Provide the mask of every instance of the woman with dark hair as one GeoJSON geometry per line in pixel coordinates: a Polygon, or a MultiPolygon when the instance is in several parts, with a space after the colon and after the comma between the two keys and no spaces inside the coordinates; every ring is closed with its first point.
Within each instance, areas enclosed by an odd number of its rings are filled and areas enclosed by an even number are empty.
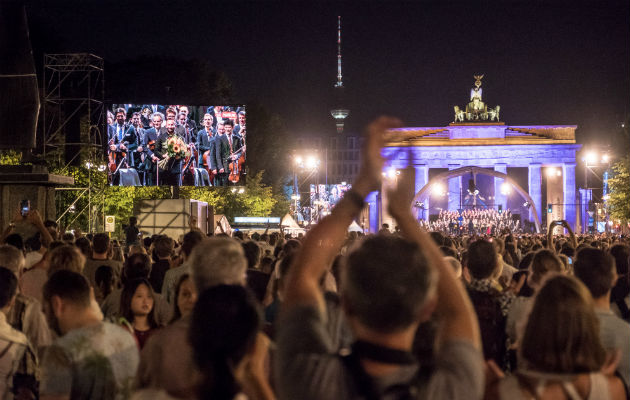
{"type": "Polygon", "coordinates": [[[198,399],[203,400],[210,399],[231,400],[243,393],[250,399],[271,399],[275,397],[264,375],[263,361],[268,341],[264,335],[259,334],[261,326],[261,318],[256,300],[249,290],[241,286],[231,285],[219,285],[206,290],[200,296],[193,311],[189,333],[189,339],[193,349],[194,360],[202,376],[198,389],[198,399]]]}
{"type": "MultiPolygon", "coordinates": [[[[547,279],[555,274],[562,274],[566,271],[562,262],[559,257],[550,250],[546,249],[541,249],[536,252],[533,257],[529,267],[527,281],[528,286],[532,288],[534,294],[539,290],[547,279]]],[[[506,326],[506,330],[511,342],[511,347],[515,348],[518,344],[525,326],[534,301],[534,297],[518,296],[513,302],[508,314],[506,326]]]]}
{"type": "Polygon", "coordinates": [[[576,278],[560,275],[548,279],[536,296],[519,351],[519,370],[513,375],[500,381],[497,386],[490,390],[487,397],[509,400],[534,399],[583,399],[587,400],[604,399],[625,400],[625,392],[622,381],[618,377],[604,375],[603,371],[609,373],[606,363],[607,355],[599,339],[598,320],[594,310],[593,300],[587,288],[576,278]]]}
{"type": "Polygon", "coordinates": [[[191,276],[188,274],[183,274],[176,284],[174,294],[174,303],[173,316],[170,323],[172,323],[191,314],[197,299],[197,294],[191,276]]]}
{"type": "Polygon", "coordinates": [[[146,341],[150,335],[160,328],[155,319],[154,313],[155,297],[154,293],[148,280],[144,278],[140,278],[130,282],[124,286],[121,296],[120,309],[121,323],[128,328],[137,340],[140,350],[143,348],[146,341]]]}

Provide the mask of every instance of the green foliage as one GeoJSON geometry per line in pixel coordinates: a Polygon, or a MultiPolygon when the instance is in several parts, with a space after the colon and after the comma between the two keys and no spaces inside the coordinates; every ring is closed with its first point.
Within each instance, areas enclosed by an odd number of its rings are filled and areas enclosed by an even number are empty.
{"type": "MultiPolygon", "coordinates": [[[[92,201],[92,223],[94,231],[102,231],[104,218],[108,214],[116,217],[116,229],[114,236],[122,236],[122,225],[127,223],[129,217],[134,216],[134,203],[142,199],[159,199],[171,197],[170,188],[165,186],[153,187],[128,187],[107,185],[107,173],[80,167],[70,166],[64,169],[56,169],[51,172],[74,177],[76,188],[86,188],[92,183],[91,197],[92,201]]],[[[188,198],[206,202],[214,208],[216,214],[224,214],[231,221],[237,216],[283,216],[288,210],[288,201],[282,196],[274,193],[273,188],[262,183],[263,179],[263,172],[248,176],[246,185],[239,187],[180,187],[180,198],[188,198]]],[[[88,231],[88,193],[81,190],[59,191],[57,195],[57,215],[61,216],[74,202],[74,211],[65,213],[60,222],[66,228],[79,228],[88,231]]]]}
{"type": "Polygon", "coordinates": [[[5,150],[0,152],[0,165],[20,165],[21,155],[20,153],[13,150],[5,150]]]}
{"type": "Polygon", "coordinates": [[[630,221],[630,156],[627,156],[612,166],[614,173],[608,181],[610,192],[610,196],[608,203],[611,217],[616,220],[621,220],[622,222],[626,222],[630,221]]]}

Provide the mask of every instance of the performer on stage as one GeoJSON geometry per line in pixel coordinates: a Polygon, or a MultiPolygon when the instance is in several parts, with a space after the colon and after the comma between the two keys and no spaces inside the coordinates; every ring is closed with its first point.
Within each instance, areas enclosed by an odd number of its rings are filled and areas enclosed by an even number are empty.
{"type": "Polygon", "coordinates": [[[144,182],[145,186],[152,186],[157,185],[156,177],[156,173],[158,157],[155,156],[153,151],[155,148],[159,134],[166,129],[161,127],[164,119],[163,113],[156,112],[151,115],[151,127],[145,131],[142,144],[142,153],[143,157],[142,168],[144,172],[144,182]]]}
{"type": "Polygon", "coordinates": [[[198,162],[198,167],[203,168],[204,157],[205,152],[210,151],[207,157],[211,164],[206,166],[212,170],[216,170],[215,149],[214,143],[215,137],[214,139],[215,134],[213,131],[213,117],[209,112],[204,115],[203,121],[204,129],[200,130],[197,135],[197,146],[199,151],[198,162]]]}
{"type": "Polygon", "coordinates": [[[228,183],[228,176],[230,172],[229,168],[230,162],[237,160],[239,159],[242,151],[242,141],[241,137],[232,133],[233,129],[233,122],[230,120],[223,120],[218,126],[218,135],[215,139],[215,147],[218,172],[217,177],[217,186],[226,186],[228,183]],[[224,134],[220,134],[221,130],[225,132],[224,134]]]}
{"type": "Polygon", "coordinates": [[[126,112],[124,108],[117,108],[115,116],[116,122],[112,125],[108,126],[108,137],[110,168],[112,185],[118,185],[119,181],[119,169],[123,163],[122,167],[126,167],[130,166],[129,159],[125,159],[131,146],[134,151],[138,144],[136,134],[133,125],[126,123],[126,112]]]}
{"type": "Polygon", "coordinates": [[[195,131],[191,125],[189,125],[189,121],[186,114],[182,112],[180,112],[177,118],[177,127],[183,128],[183,135],[184,141],[188,144],[192,143],[195,144],[196,139],[196,135],[195,131]]]}
{"type": "Polygon", "coordinates": [[[191,129],[192,133],[196,136],[196,134],[199,129],[197,124],[194,119],[189,118],[190,113],[189,110],[188,106],[183,105],[179,105],[179,113],[182,113],[186,115],[186,125],[191,129]]]}
{"type": "Polygon", "coordinates": [[[182,159],[178,157],[169,158],[167,151],[167,145],[166,143],[169,138],[176,135],[175,128],[175,120],[166,120],[166,131],[161,133],[158,137],[155,148],[153,152],[154,156],[161,160],[168,159],[165,170],[159,170],[160,180],[162,184],[173,186],[180,186],[181,182],[182,164],[182,159]]]}

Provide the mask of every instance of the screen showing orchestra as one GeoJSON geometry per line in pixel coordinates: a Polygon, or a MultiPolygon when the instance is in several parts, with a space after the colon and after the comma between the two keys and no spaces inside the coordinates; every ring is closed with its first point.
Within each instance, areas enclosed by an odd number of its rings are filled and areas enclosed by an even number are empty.
{"type": "Polygon", "coordinates": [[[157,185],[180,186],[223,186],[243,184],[246,155],[246,111],[244,106],[204,106],[170,105],[114,104],[108,113],[107,156],[110,185],[133,186],[153,186],[157,185]]]}

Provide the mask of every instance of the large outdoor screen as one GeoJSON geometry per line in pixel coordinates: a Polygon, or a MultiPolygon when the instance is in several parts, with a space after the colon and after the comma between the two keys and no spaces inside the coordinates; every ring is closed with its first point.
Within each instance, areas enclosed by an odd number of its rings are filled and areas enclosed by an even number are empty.
{"type": "Polygon", "coordinates": [[[113,104],[107,115],[107,159],[110,185],[131,186],[153,186],[157,185],[180,186],[226,186],[243,184],[246,158],[246,139],[247,135],[245,106],[240,105],[206,106],[139,104],[113,104]]]}

